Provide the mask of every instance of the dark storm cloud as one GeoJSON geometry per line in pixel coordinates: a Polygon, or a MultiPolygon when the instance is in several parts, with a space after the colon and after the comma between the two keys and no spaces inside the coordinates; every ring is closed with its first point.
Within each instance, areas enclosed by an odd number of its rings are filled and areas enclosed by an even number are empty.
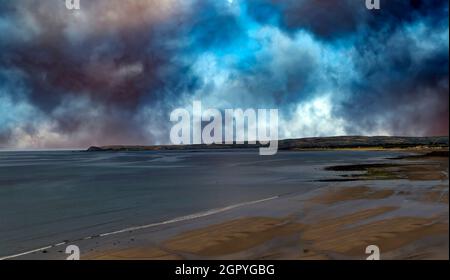
{"type": "MultiPolygon", "coordinates": [[[[151,28],[144,30],[136,29],[123,31],[115,30],[89,34],[78,42],[73,42],[67,35],[68,23],[59,17],[49,17],[48,13],[55,8],[39,9],[33,14],[39,25],[40,33],[29,42],[14,44],[4,48],[1,57],[2,66],[8,68],[17,68],[26,73],[28,84],[33,89],[31,97],[36,104],[45,109],[55,107],[65,93],[74,92],[84,93],[92,96],[93,100],[113,104],[119,104],[125,107],[133,107],[138,104],[140,96],[149,93],[150,88],[159,86],[160,81],[155,73],[161,65],[166,64],[169,55],[166,50],[158,47],[155,32],[151,28]]],[[[20,17],[18,13],[15,17],[20,17]]]]}
{"type": "Polygon", "coordinates": [[[277,22],[279,26],[290,32],[294,32],[300,28],[306,29],[320,36],[327,37],[338,37],[344,34],[356,31],[358,26],[364,19],[366,12],[365,6],[362,5],[362,1],[347,0],[337,1],[303,1],[289,0],[285,1],[271,0],[249,0],[250,14],[262,23],[271,22],[277,22]],[[280,12],[277,14],[272,14],[273,9],[280,12]]]}
{"type": "MultiPolygon", "coordinates": [[[[82,24],[79,31],[73,29],[77,23],[63,18],[73,16],[54,1],[47,1],[43,4],[31,1],[17,1],[22,3],[1,5],[2,14],[7,14],[6,22],[12,31],[25,33],[3,43],[0,58],[1,69],[15,69],[21,73],[21,82],[27,85],[27,100],[40,112],[51,119],[52,125],[51,130],[62,135],[71,135],[84,130],[89,122],[96,122],[100,125],[96,128],[104,132],[99,135],[100,139],[86,140],[81,143],[67,141],[73,145],[87,145],[89,141],[100,143],[105,138],[118,143],[128,143],[149,141],[141,132],[141,124],[134,121],[135,113],[143,100],[149,104],[160,98],[167,83],[174,88],[174,81],[184,81],[181,76],[188,66],[175,64],[169,61],[173,55],[172,50],[163,44],[167,39],[168,34],[163,33],[164,26],[158,27],[150,23],[143,26],[136,22],[130,27],[120,22],[105,23],[88,17],[87,27],[94,30],[83,30],[82,24]],[[97,110],[103,113],[91,115],[92,119],[87,118],[86,110],[97,110]],[[29,17],[30,22],[24,22],[24,17],[29,17]]],[[[102,12],[99,6],[90,3],[90,17],[102,12]]],[[[117,16],[126,17],[119,11],[117,16]]],[[[16,98],[13,93],[7,97],[16,98]]]]}
{"type": "Polygon", "coordinates": [[[240,25],[238,18],[232,13],[223,11],[225,1],[221,3],[218,1],[214,2],[208,1],[200,1],[195,7],[194,9],[203,12],[194,13],[191,20],[184,22],[185,26],[184,27],[192,43],[201,51],[212,49],[220,49],[226,47],[229,43],[240,39],[245,33],[244,26],[240,25]]]}
{"type": "Polygon", "coordinates": [[[362,78],[353,83],[350,96],[344,105],[340,107],[338,115],[342,115],[349,120],[349,133],[355,133],[381,127],[396,134],[409,135],[448,135],[448,67],[449,63],[448,44],[448,1],[388,1],[386,6],[386,10],[382,20],[376,23],[376,27],[365,32],[366,36],[361,36],[356,42],[357,53],[355,57],[356,67],[362,78]]]}
{"type": "Polygon", "coordinates": [[[221,107],[278,107],[282,113],[280,135],[292,137],[343,134],[409,134],[413,135],[448,134],[448,1],[422,0],[382,1],[382,10],[367,11],[363,0],[322,1],[314,0],[185,0],[110,0],[82,1],[82,10],[78,12],[66,11],[63,1],[49,0],[43,1],[19,0],[0,3],[0,137],[0,147],[83,147],[96,144],[167,143],[169,126],[168,115],[174,107],[188,105],[195,99],[201,99],[206,105],[221,107]]]}
{"type": "Polygon", "coordinates": [[[355,52],[353,58],[359,78],[352,82],[347,91],[345,100],[335,105],[335,114],[346,119],[346,131],[351,134],[368,133],[375,131],[387,131],[391,133],[413,135],[433,135],[448,134],[448,2],[439,0],[381,1],[381,11],[368,11],[360,1],[349,0],[337,1],[296,1],[254,0],[249,2],[250,14],[259,22],[276,25],[289,34],[295,34],[299,29],[308,30],[320,39],[329,42],[341,41],[354,43],[355,52]],[[274,9],[280,12],[273,14],[274,9]]]}
{"type": "Polygon", "coordinates": [[[381,1],[382,10],[373,11],[367,10],[364,4],[365,0],[350,0],[332,1],[312,0],[308,1],[288,0],[249,0],[249,14],[261,23],[276,24],[288,32],[295,32],[299,29],[305,29],[324,39],[338,39],[348,35],[353,35],[362,29],[376,31],[385,28],[395,28],[400,24],[424,19],[435,20],[439,23],[449,16],[446,1],[438,0],[411,0],[389,1],[381,1]]]}

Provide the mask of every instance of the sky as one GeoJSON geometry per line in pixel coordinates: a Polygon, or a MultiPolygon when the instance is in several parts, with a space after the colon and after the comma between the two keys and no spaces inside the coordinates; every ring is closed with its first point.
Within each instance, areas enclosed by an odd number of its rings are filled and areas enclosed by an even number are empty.
{"type": "Polygon", "coordinates": [[[279,109],[279,138],[351,135],[446,136],[449,130],[449,42],[448,0],[381,0],[381,10],[367,10],[364,0],[91,0],[81,0],[81,10],[68,10],[63,0],[0,0],[0,149],[86,148],[93,145],[132,144],[168,144],[172,125],[169,118],[171,111],[177,108],[189,108],[194,100],[200,100],[204,108],[211,107],[221,109],[234,108],[279,109]]]}

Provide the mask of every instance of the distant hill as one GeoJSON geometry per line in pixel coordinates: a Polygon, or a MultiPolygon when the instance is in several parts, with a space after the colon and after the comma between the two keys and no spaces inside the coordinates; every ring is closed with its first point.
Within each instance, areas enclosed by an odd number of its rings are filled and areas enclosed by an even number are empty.
{"type": "MultiPolygon", "coordinates": [[[[321,149],[355,149],[359,148],[390,149],[423,148],[444,148],[448,149],[449,145],[449,136],[437,137],[404,137],[382,136],[366,137],[368,136],[340,136],[338,137],[317,137],[311,138],[287,139],[278,141],[278,150],[298,150],[321,149]]],[[[261,145],[240,144],[224,145],[217,144],[211,145],[200,144],[202,145],[167,145],[145,146],[133,146],[121,145],[103,146],[99,147],[93,146],[88,149],[88,151],[145,151],[168,150],[188,150],[211,149],[225,149],[248,148],[257,148],[261,145]]]]}

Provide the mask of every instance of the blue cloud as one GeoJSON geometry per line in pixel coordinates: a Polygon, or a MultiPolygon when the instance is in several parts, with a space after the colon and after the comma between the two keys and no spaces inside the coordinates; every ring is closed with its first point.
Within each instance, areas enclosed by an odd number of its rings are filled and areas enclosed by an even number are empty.
{"type": "Polygon", "coordinates": [[[0,2],[0,32],[7,35],[0,42],[0,147],[5,147],[39,134],[43,146],[53,146],[56,140],[59,146],[75,147],[87,145],[90,141],[97,144],[136,143],[148,144],[168,142],[168,115],[174,107],[191,105],[192,100],[200,98],[206,105],[221,107],[277,107],[282,117],[281,135],[292,137],[343,134],[388,134],[421,135],[448,134],[448,1],[426,0],[384,1],[381,11],[367,11],[363,1],[345,0],[340,1],[206,0],[167,0],[169,6],[141,9],[139,18],[124,14],[134,9],[133,2],[99,0],[90,2],[76,15],[49,1],[18,0],[0,2]],[[98,133],[89,137],[90,125],[84,125],[83,110],[95,121],[98,133]],[[13,133],[15,126],[26,128],[20,135],[13,133]],[[40,133],[44,124],[52,130],[40,133]],[[51,134],[51,141],[44,139],[51,134]],[[334,125],[325,125],[324,120],[334,125]]]}

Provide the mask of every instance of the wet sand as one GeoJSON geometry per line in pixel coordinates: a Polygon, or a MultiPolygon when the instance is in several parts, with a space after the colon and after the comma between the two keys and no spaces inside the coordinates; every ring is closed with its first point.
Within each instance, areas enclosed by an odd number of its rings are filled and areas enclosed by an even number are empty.
{"type": "Polygon", "coordinates": [[[408,259],[448,259],[448,218],[444,215],[427,218],[409,217],[401,217],[384,219],[365,223],[366,221],[399,209],[394,207],[378,207],[332,218],[320,220],[312,224],[302,224],[300,220],[287,218],[277,219],[265,217],[258,217],[238,219],[182,233],[155,246],[142,246],[91,253],[84,255],[83,259],[215,259],[247,259],[247,255],[254,259],[365,259],[364,249],[370,245],[376,245],[382,249],[383,258],[408,259]],[[425,250],[416,250],[420,246],[425,250]]]}
{"type": "MultiPolygon", "coordinates": [[[[286,180],[300,169],[287,162],[272,164],[258,162],[258,167],[269,168],[290,175],[281,177],[286,182],[302,186],[300,190],[211,210],[188,216],[156,223],[61,242],[15,256],[14,259],[67,259],[65,248],[69,245],[79,245],[82,260],[135,260],[246,259],[311,259],[315,260],[330,259],[367,259],[365,251],[368,245],[377,245],[380,249],[382,259],[448,259],[449,239],[448,231],[449,219],[448,190],[448,153],[437,156],[403,157],[389,159],[379,158],[375,160],[335,161],[327,165],[317,165],[307,170],[318,176],[309,176],[310,183],[286,180]],[[307,189],[304,184],[311,185],[307,189]]],[[[273,182],[273,189],[278,186],[273,182]]],[[[298,161],[293,157],[292,162],[298,161]]]]}
{"type": "MultiPolygon", "coordinates": [[[[83,259],[256,259],[366,259],[365,247],[376,244],[380,249],[382,259],[448,259],[449,242],[448,187],[448,156],[442,157],[426,157],[392,160],[392,164],[364,167],[365,172],[354,177],[355,181],[337,182],[333,186],[299,195],[290,195],[213,217],[167,228],[155,229],[151,233],[129,234],[111,239],[108,250],[101,246],[82,256],[83,259]],[[119,240],[129,239],[132,235],[139,240],[138,244],[118,244],[119,240]],[[380,174],[384,176],[385,180],[380,180],[380,174]]],[[[334,168],[340,170],[338,176],[350,176],[344,168],[334,168]]],[[[356,165],[347,169],[360,171],[356,165]]]]}

